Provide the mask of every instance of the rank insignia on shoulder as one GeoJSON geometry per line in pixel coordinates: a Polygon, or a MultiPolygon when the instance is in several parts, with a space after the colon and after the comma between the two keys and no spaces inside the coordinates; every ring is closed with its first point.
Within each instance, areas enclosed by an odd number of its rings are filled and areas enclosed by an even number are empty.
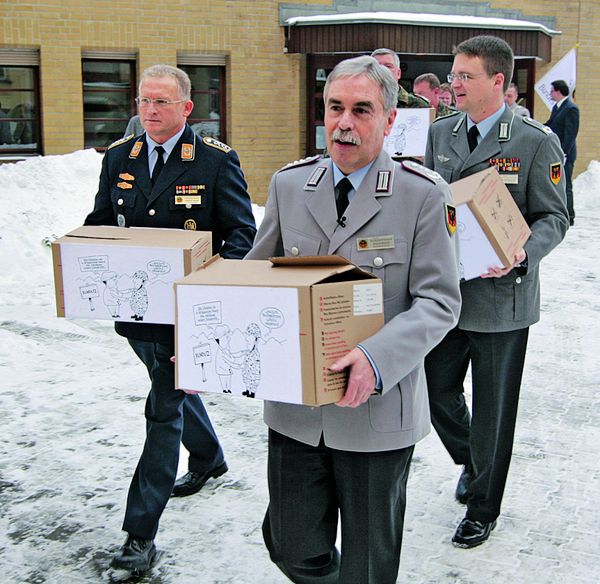
{"type": "Polygon", "coordinates": [[[442,177],[436,172],[420,164],[413,161],[407,160],[403,160],[401,163],[403,168],[411,172],[429,180],[434,183],[437,184],[443,181],[442,177]]]}
{"type": "Polygon", "coordinates": [[[446,226],[451,237],[453,236],[456,230],[457,224],[456,208],[452,205],[445,203],[446,226]]]}
{"type": "Polygon", "coordinates": [[[231,152],[232,148],[226,144],[219,141],[211,137],[206,136],[202,139],[203,143],[207,145],[222,151],[226,153],[231,152]]]}
{"type": "Polygon", "coordinates": [[[522,117],[523,121],[530,126],[531,126],[541,131],[548,135],[553,133],[551,129],[538,121],[529,117],[522,117]]]}
{"type": "Polygon", "coordinates": [[[135,179],[136,178],[132,175],[126,172],[124,173],[119,174],[119,178],[125,181],[134,181],[135,179]]]}
{"type": "Polygon", "coordinates": [[[117,187],[118,187],[121,189],[129,189],[133,188],[133,185],[127,182],[122,181],[117,183],[117,187]]]}
{"type": "Polygon", "coordinates": [[[436,123],[438,121],[442,119],[446,119],[457,115],[461,112],[458,111],[451,111],[451,112],[435,118],[432,123],[436,123]]]}
{"type": "Polygon", "coordinates": [[[562,174],[562,162],[557,162],[550,165],[550,177],[553,184],[557,185],[560,181],[562,174]]]}
{"type": "Polygon", "coordinates": [[[108,146],[108,149],[111,149],[115,147],[125,143],[135,137],[134,133],[124,137],[118,140],[117,140],[108,146]]]}
{"type": "Polygon", "coordinates": [[[323,157],[320,155],[315,155],[309,157],[291,162],[282,167],[279,171],[287,170],[293,168],[302,166],[307,165],[321,159],[323,157]]]}

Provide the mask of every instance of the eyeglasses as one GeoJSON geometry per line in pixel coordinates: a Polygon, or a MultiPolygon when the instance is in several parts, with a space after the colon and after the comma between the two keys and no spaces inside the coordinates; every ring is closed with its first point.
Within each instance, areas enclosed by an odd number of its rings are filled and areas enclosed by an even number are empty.
{"type": "Polygon", "coordinates": [[[148,106],[153,103],[157,108],[167,107],[166,106],[174,104],[186,102],[186,99],[178,100],[170,100],[159,98],[154,99],[146,97],[136,97],[135,101],[138,106],[148,106]]]}
{"type": "Polygon", "coordinates": [[[456,74],[454,73],[450,73],[447,75],[447,79],[448,83],[451,83],[456,80],[457,81],[464,82],[469,81],[473,79],[478,76],[471,75],[467,73],[460,73],[456,74]]]}

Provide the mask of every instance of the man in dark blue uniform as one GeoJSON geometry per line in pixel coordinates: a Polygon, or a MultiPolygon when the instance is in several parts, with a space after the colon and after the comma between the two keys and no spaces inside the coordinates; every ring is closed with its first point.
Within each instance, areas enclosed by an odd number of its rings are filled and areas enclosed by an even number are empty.
{"type": "MultiPolygon", "coordinates": [[[[129,136],[111,145],[104,158],[94,209],[85,220],[86,225],[109,225],[202,230],[212,232],[213,252],[228,258],[243,258],[251,247],[256,230],[245,180],[236,154],[230,147],[213,139],[197,137],[185,121],[193,109],[190,80],[182,70],[166,65],[156,65],[143,72],[137,99],[141,120],[146,132],[138,137],[129,136]]],[[[198,491],[209,478],[219,476],[227,471],[224,455],[209,418],[198,395],[188,395],[174,388],[174,366],[170,359],[174,352],[174,326],[118,322],[115,327],[118,334],[126,337],[134,351],[148,369],[151,385],[145,411],[147,432],[144,448],[130,486],[123,528],[128,534],[126,542],[112,560],[112,567],[135,571],[147,571],[156,553],[154,541],[160,517],[174,489],[181,440],[190,452],[189,473],[179,482],[180,495],[198,491]]]]}

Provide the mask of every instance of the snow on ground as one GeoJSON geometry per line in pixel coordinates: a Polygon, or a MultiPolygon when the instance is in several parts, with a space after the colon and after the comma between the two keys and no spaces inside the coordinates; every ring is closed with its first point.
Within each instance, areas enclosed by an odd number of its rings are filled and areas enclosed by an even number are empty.
{"type": "MultiPolygon", "coordinates": [[[[148,388],[147,373],[109,323],[55,318],[50,249],[45,242],[80,225],[92,206],[102,157],[91,149],[67,155],[42,157],[0,167],[0,197],[3,213],[0,235],[0,418],[3,430],[0,439],[0,581],[12,583],[71,583],[108,581],[107,562],[124,537],[120,531],[128,485],[144,441],[143,407],[148,388]]],[[[600,335],[600,237],[597,227],[600,216],[600,163],[594,162],[575,180],[576,225],[542,267],[542,322],[532,328],[512,467],[500,522],[488,543],[474,550],[456,550],[449,540],[465,510],[452,499],[458,473],[434,432],[418,445],[411,473],[404,543],[399,581],[417,584],[469,584],[486,580],[495,584],[595,583],[600,569],[600,363],[597,346],[600,335]]],[[[273,584],[286,581],[270,563],[259,530],[267,501],[266,478],[266,430],[262,422],[260,402],[214,394],[204,399],[225,448],[230,471],[191,497],[172,500],[162,518],[156,545],[165,552],[161,561],[141,582],[168,584],[273,584]]],[[[259,221],[263,208],[254,207],[259,221]]],[[[183,454],[179,470],[187,465],[183,454]]]]}

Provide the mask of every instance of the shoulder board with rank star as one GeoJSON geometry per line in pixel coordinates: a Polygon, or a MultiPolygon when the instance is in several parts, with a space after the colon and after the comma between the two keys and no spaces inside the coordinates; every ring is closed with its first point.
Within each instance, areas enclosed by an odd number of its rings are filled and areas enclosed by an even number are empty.
{"type": "Polygon", "coordinates": [[[135,137],[134,133],[124,137],[114,142],[108,146],[108,149],[112,149],[114,147],[118,146],[127,142],[134,138],[135,137]]]}
{"type": "Polygon", "coordinates": [[[279,170],[282,171],[310,164],[316,161],[321,159],[323,157],[320,155],[316,155],[309,157],[291,162],[287,164],[279,170]]]}
{"type": "Polygon", "coordinates": [[[449,113],[435,118],[432,123],[435,123],[443,119],[446,119],[457,115],[461,112],[457,111],[453,111],[449,113]]]}
{"type": "Polygon", "coordinates": [[[429,180],[434,183],[437,184],[444,182],[443,178],[436,172],[418,163],[408,160],[403,160],[401,163],[403,168],[411,172],[429,180]]]}
{"type": "Polygon", "coordinates": [[[553,133],[551,129],[536,120],[529,117],[522,117],[523,121],[530,126],[531,126],[543,132],[548,135],[553,133]]]}
{"type": "Polygon", "coordinates": [[[226,144],[219,141],[211,137],[204,137],[202,140],[204,144],[212,147],[222,151],[226,153],[231,152],[232,148],[226,144]]]}

